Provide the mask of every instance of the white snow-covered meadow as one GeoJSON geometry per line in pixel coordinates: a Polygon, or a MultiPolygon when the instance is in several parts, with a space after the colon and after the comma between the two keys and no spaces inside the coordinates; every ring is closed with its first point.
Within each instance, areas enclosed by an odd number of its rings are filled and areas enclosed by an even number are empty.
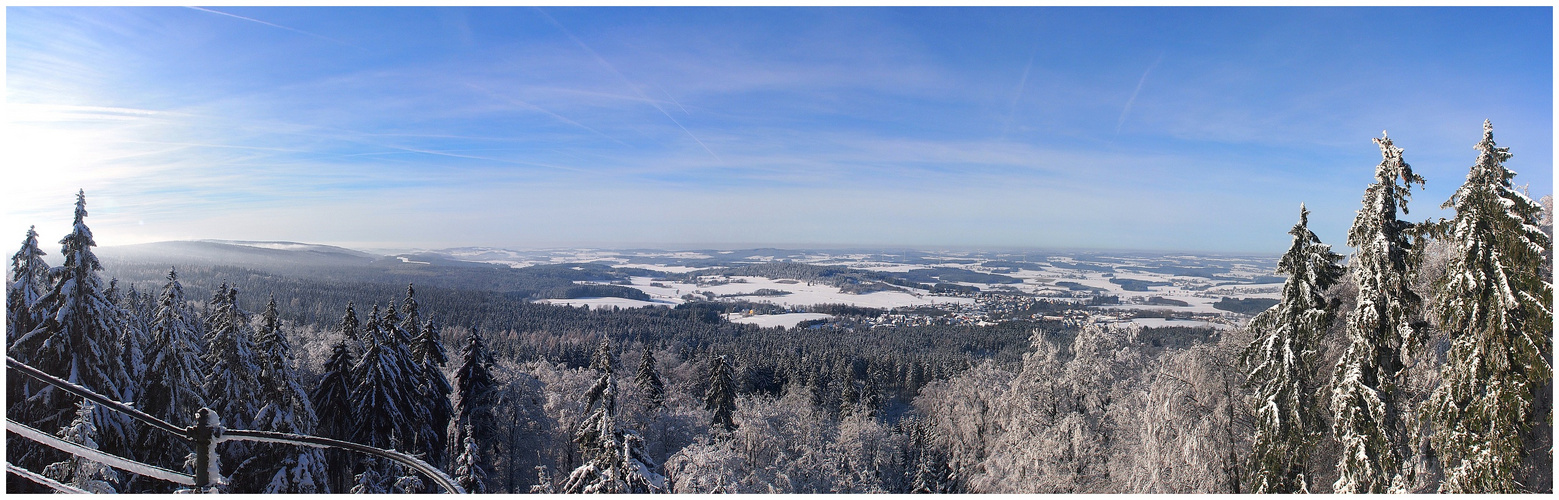
{"type": "Polygon", "coordinates": [[[789,328],[805,321],[833,318],[832,315],[820,313],[792,313],[761,315],[746,315],[739,313],[726,314],[726,319],[734,323],[751,324],[763,327],[784,327],[789,328]]]}
{"type": "Polygon", "coordinates": [[[859,294],[847,293],[830,284],[739,275],[742,265],[789,262],[906,276],[929,285],[939,283],[976,288],[982,292],[1014,293],[1038,297],[1078,300],[1094,295],[1119,297],[1119,305],[1100,306],[1106,310],[1160,310],[1197,314],[1228,314],[1214,307],[1221,299],[1277,298],[1282,284],[1270,282],[1275,259],[1269,256],[1048,254],[1044,255],[979,252],[883,252],[807,250],[693,250],[689,251],[580,249],[512,250],[489,248],[463,248],[438,251],[442,255],[459,260],[500,264],[518,268],[587,262],[628,269],[665,273],[668,277],[636,276],[626,286],[646,292],[650,301],[608,297],[545,299],[538,302],[578,306],[630,308],[652,306],[673,307],[688,301],[689,293],[701,296],[696,300],[747,301],[790,307],[835,304],[888,309],[943,304],[975,304],[974,298],[951,296],[908,287],[859,294]],[[1015,283],[964,282],[958,275],[931,281],[912,277],[934,269],[955,269],[1012,279],[1015,283]],[[706,277],[691,283],[681,282],[678,275],[715,268],[732,268],[738,270],[725,278],[706,277]]]}

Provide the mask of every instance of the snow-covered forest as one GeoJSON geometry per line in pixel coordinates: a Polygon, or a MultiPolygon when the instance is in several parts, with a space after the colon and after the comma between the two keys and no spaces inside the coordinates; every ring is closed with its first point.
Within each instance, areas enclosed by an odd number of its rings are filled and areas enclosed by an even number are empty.
{"type": "MultiPolygon", "coordinates": [[[[1474,164],[1447,207],[1454,218],[1409,222],[1408,205],[1418,177],[1391,138],[1376,138],[1382,156],[1345,242],[1353,253],[1342,256],[1311,232],[1303,205],[1276,271],[1286,277],[1279,302],[1236,329],[1151,328],[1086,321],[1008,322],[985,326],[845,330],[740,326],[696,308],[612,311],[524,303],[443,287],[272,279],[257,271],[217,266],[162,269],[155,287],[121,285],[95,255],[85,193],[77,193],[74,224],[59,250],[64,264],[50,267],[36,233],[29,229],[7,273],[7,355],[179,426],[191,426],[199,408],[215,409],[225,427],[315,435],[412,453],[449,474],[469,493],[870,493],[1029,493],[1552,492],[1552,199],[1530,200],[1503,163],[1510,157],[1486,122],[1474,164]],[[344,301],[326,320],[306,320],[317,303],[344,301]]],[[[345,451],[230,441],[218,448],[222,491],[245,493],[410,493],[438,491],[436,484],[399,464],[345,451]]],[[[7,375],[7,418],[93,449],[180,472],[194,468],[192,449],[182,440],[12,372],[7,375]]],[[[178,485],[75,457],[8,433],[7,462],[89,492],[168,493],[178,485]]],[[[43,491],[13,472],[6,491],[43,491]]]]}

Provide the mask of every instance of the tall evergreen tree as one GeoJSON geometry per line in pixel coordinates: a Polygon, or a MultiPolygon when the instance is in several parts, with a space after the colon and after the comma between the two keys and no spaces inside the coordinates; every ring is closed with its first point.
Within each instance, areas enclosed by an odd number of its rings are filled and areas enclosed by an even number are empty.
{"type": "MultiPolygon", "coordinates": [[[[358,421],[352,405],[351,392],[357,385],[353,370],[354,364],[348,338],[343,337],[333,348],[332,355],[323,368],[325,372],[310,396],[310,400],[316,411],[318,422],[316,432],[321,436],[334,439],[352,440],[358,421]]],[[[333,492],[347,492],[353,485],[353,467],[356,463],[356,453],[332,449],[325,451],[328,491],[333,492]]]]}
{"type": "Polygon", "coordinates": [[[711,426],[729,431],[735,429],[733,414],[735,410],[735,389],[732,379],[732,374],[724,356],[716,356],[711,360],[710,378],[710,384],[705,396],[705,409],[712,412],[711,426]]]}
{"type": "MultiPolygon", "coordinates": [[[[225,428],[252,429],[252,423],[258,409],[260,362],[253,343],[254,337],[248,314],[237,305],[238,290],[223,283],[210,302],[212,311],[207,323],[209,327],[206,360],[210,370],[204,378],[203,389],[211,408],[216,411],[225,428]]],[[[251,444],[246,442],[227,442],[221,449],[221,463],[224,475],[230,475],[250,456],[251,444]]]]}
{"type": "Polygon", "coordinates": [[[413,337],[412,333],[402,328],[402,318],[399,316],[395,302],[392,300],[387,305],[383,316],[379,321],[379,329],[403,349],[408,349],[412,344],[413,337]]]}
{"type": "MultiPolygon", "coordinates": [[[[118,306],[117,329],[119,333],[118,344],[122,365],[125,369],[127,378],[120,394],[120,401],[140,401],[145,397],[150,339],[150,311],[144,311],[139,294],[132,283],[127,289],[119,289],[118,279],[111,279],[106,295],[109,300],[118,306]]],[[[154,488],[156,482],[129,472],[119,488],[120,492],[139,493],[144,488],[154,488]]],[[[130,444],[140,442],[143,435],[150,433],[164,433],[137,422],[132,422],[126,438],[130,444]]],[[[141,450],[132,446],[125,451],[135,456],[141,450]]]]}
{"type": "Polygon", "coordinates": [[[453,411],[450,400],[452,388],[443,374],[442,368],[448,361],[447,353],[442,343],[439,328],[432,320],[419,325],[420,317],[413,287],[408,285],[406,298],[402,301],[406,316],[403,326],[407,331],[417,333],[411,346],[412,359],[419,372],[417,376],[419,394],[426,407],[421,428],[413,448],[424,453],[429,463],[444,464],[447,431],[453,411]]]}
{"type": "Polygon", "coordinates": [[[34,308],[41,297],[49,288],[49,267],[42,257],[47,254],[38,247],[38,237],[34,227],[30,227],[26,234],[21,248],[12,258],[9,283],[7,289],[7,346],[9,350],[18,336],[29,332],[42,321],[41,313],[34,308]]]}
{"type": "Polygon", "coordinates": [[[415,299],[415,292],[413,284],[408,284],[406,297],[402,301],[402,309],[405,316],[401,321],[399,326],[407,333],[415,337],[422,325],[417,301],[415,299]]]}
{"type": "Polygon", "coordinates": [[[222,419],[226,428],[249,428],[258,407],[260,360],[253,343],[254,337],[248,314],[236,304],[238,289],[224,284],[211,299],[212,312],[208,320],[208,346],[206,350],[206,359],[209,370],[204,379],[203,386],[207,399],[222,419]]]}
{"type": "Polygon", "coordinates": [[[352,345],[360,347],[364,340],[360,332],[361,324],[355,312],[353,302],[349,301],[344,315],[338,326],[339,330],[343,336],[344,340],[352,345]]]}
{"type": "Polygon", "coordinates": [[[308,394],[302,387],[294,366],[295,358],[281,324],[274,295],[268,301],[266,310],[262,313],[260,327],[256,332],[254,346],[257,351],[259,389],[259,403],[261,407],[254,420],[257,429],[291,433],[310,433],[315,429],[316,415],[308,394]]]}
{"type": "Polygon", "coordinates": [[[455,370],[453,418],[449,430],[451,443],[464,443],[468,439],[474,439],[478,443],[489,443],[494,430],[492,413],[494,402],[496,382],[491,372],[493,361],[478,331],[473,328],[468,336],[467,345],[462,349],[460,366],[455,370]]]}
{"type": "MultiPolygon", "coordinates": [[[[405,436],[415,434],[414,420],[407,410],[419,407],[413,385],[407,379],[413,372],[403,345],[398,344],[397,334],[393,328],[386,331],[377,304],[364,331],[365,351],[353,371],[357,384],[351,394],[353,411],[358,418],[356,441],[372,446],[384,448],[391,446],[392,439],[399,440],[405,436]]],[[[380,471],[383,477],[388,471],[380,471]]]]}
{"type": "MultiPolygon", "coordinates": [[[[282,327],[274,296],[271,296],[266,309],[262,314],[260,328],[256,331],[255,342],[259,372],[258,410],[252,424],[254,429],[287,433],[311,434],[315,431],[316,415],[309,395],[303,388],[293,366],[295,359],[282,327]]],[[[317,448],[286,445],[262,444],[255,446],[253,456],[240,466],[234,478],[236,490],[266,493],[318,493],[326,491],[326,466],[322,452],[317,448]]]]}
{"type": "Polygon", "coordinates": [[[406,395],[399,411],[406,418],[397,428],[396,437],[413,452],[427,452],[426,457],[442,466],[443,442],[441,435],[447,430],[443,428],[434,429],[431,420],[437,403],[424,379],[426,373],[413,355],[414,333],[419,326],[411,323],[412,332],[403,328],[404,323],[397,310],[396,303],[392,300],[387,305],[384,316],[378,321],[378,329],[382,333],[383,347],[388,355],[385,359],[392,360],[397,366],[398,377],[393,381],[397,384],[393,391],[406,395]],[[430,450],[431,444],[437,444],[440,448],[434,452],[430,450]]]}
{"type": "Polygon", "coordinates": [[[1384,136],[1376,140],[1384,160],[1376,167],[1375,182],[1367,187],[1362,206],[1348,234],[1348,244],[1357,249],[1350,263],[1352,278],[1358,289],[1357,305],[1347,318],[1348,347],[1336,366],[1331,404],[1334,413],[1333,432],[1342,444],[1339,478],[1334,484],[1334,491],[1345,493],[1377,493],[1404,489],[1409,481],[1402,468],[1407,457],[1406,434],[1398,376],[1403,367],[1404,349],[1422,341],[1415,322],[1422,300],[1410,288],[1411,223],[1397,219],[1398,208],[1406,215],[1411,184],[1424,182],[1402,158],[1402,151],[1384,136]]]}
{"type": "Polygon", "coordinates": [[[1308,479],[1304,475],[1306,463],[1321,422],[1316,403],[1316,349],[1331,322],[1333,313],[1323,293],[1343,276],[1344,270],[1338,263],[1342,259],[1307,228],[1308,211],[1302,204],[1299,222],[1290,230],[1293,240],[1291,247],[1281,258],[1276,271],[1287,276],[1279,303],[1257,315],[1248,326],[1255,336],[1244,352],[1244,362],[1250,370],[1247,382],[1255,387],[1254,404],[1256,415],[1253,459],[1253,480],[1257,493],[1287,493],[1308,492],[1308,479]]]}
{"type": "Polygon", "coordinates": [[[652,410],[663,406],[665,398],[664,384],[659,374],[651,345],[645,345],[635,378],[635,383],[645,394],[647,410],[652,410]]]}
{"type": "Polygon", "coordinates": [[[1447,470],[1441,490],[1454,493],[1512,493],[1531,490],[1517,479],[1517,469],[1528,451],[1523,444],[1523,432],[1535,423],[1552,422],[1548,415],[1534,415],[1533,400],[1551,378],[1552,312],[1552,288],[1541,273],[1544,252],[1552,243],[1538,224],[1543,207],[1510,186],[1515,173],[1503,166],[1511,156],[1507,148],[1495,145],[1491,124],[1485,120],[1483,139],[1474,146],[1480,152],[1464,183],[1441,208],[1456,208],[1456,217],[1439,228],[1454,248],[1446,272],[1437,285],[1438,293],[1432,309],[1452,338],[1441,382],[1431,396],[1426,413],[1434,431],[1430,440],[1447,470]]]}
{"type": "MultiPolygon", "coordinates": [[[[31,331],[42,322],[42,312],[35,306],[44,293],[49,289],[49,267],[42,257],[47,254],[38,248],[37,235],[34,227],[30,227],[20,249],[12,258],[6,298],[6,322],[7,354],[24,363],[31,363],[29,353],[22,349],[17,349],[16,342],[19,337],[31,331]]],[[[7,389],[6,401],[11,408],[17,407],[16,403],[30,397],[29,389],[37,390],[39,386],[22,376],[9,376],[6,381],[7,389]]],[[[22,448],[33,448],[32,443],[20,444],[11,449],[12,456],[20,456],[22,448]]],[[[17,416],[8,409],[8,416],[17,416]]]]}
{"type": "Polygon", "coordinates": [[[586,462],[573,471],[561,487],[562,493],[665,493],[665,478],[654,471],[656,464],[644,450],[643,440],[638,434],[617,425],[616,392],[612,354],[608,340],[603,339],[590,366],[602,373],[595,384],[586,394],[588,414],[575,434],[574,440],[586,462]]]}
{"type": "Polygon", "coordinates": [[[133,286],[127,291],[120,291],[117,279],[111,279],[109,288],[104,295],[117,306],[116,330],[119,334],[117,341],[121,358],[121,363],[126,372],[126,384],[122,387],[120,397],[124,401],[138,401],[144,389],[143,385],[146,369],[146,346],[150,343],[148,330],[145,319],[138,316],[138,306],[134,303],[137,299],[133,286]]]}
{"type": "MultiPolygon", "coordinates": [[[[61,240],[64,265],[50,270],[51,289],[39,299],[35,307],[43,319],[39,325],[29,332],[18,336],[11,348],[31,365],[45,372],[104,395],[119,396],[130,383],[122,362],[118,343],[120,310],[106,295],[99,273],[102,268],[92,249],[96,244],[86,223],[85,194],[78,191],[73,230],[61,240]]],[[[29,382],[26,399],[11,405],[7,413],[20,422],[42,429],[59,429],[68,426],[77,413],[76,397],[55,388],[29,382]]],[[[101,450],[124,456],[130,444],[130,420],[122,415],[97,406],[94,411],[101,450]]],[[[18,449],[13,463],[36,469],[42,456],[33,454],[40,449],[18,449]]],[[[55,456],[51,450],[44,455],[55,456]]]]}
{"type": "MultiPolygon", "coordinates": [[[[198,320],[187,303],[175,269],[170,269],[151,324],[151,344],[147,350],[149,361],[145,376],[145,391],[140,401],[142,410],[155,417],[180,426],[193,425],[196,411],[208,405],[203,390],[203,375],[206,371],[203,346],[195,324],[198,320]]],[[[164,432],[150,430],[141,434],[137,442],[137,457],[146,463],[176,469],[184,462],[185,455],[191,451],[183,439],[164,432]]]]}

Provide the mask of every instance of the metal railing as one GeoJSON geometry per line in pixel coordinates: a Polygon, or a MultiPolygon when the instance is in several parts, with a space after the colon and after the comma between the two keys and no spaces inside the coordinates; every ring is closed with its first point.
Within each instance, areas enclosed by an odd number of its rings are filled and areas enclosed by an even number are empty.
{"type": "MultiPolygon", "coordinates": [[[[10,419],[5,420],[7,431],[65,452],[127,471],[188,486],[204,491],[214,486],[210,467],[216,454],[216,445],[228,441],[244,441],[288,444],[311,447],[344,449],[392,460],[407,466],[429,477],[448,493],[466,493],[455,481],[442,471],[420,459],[400,451],[381,449],[356,443],[321,437],[266,431],[222,428],[217,412],[205,407],[196,412],[196,425],[182,428],[142,412],[125,403],[113,400],[83,387],[58,378],[6,356],[7,367],[23,374],[107,408],[127,415],[156,429],[176,435],[188,442],[195,451],[195,472],[193,476],[130,460],[68,442],[10,419]]],[[[7,463],[7,471],[61,492],[82,493],[77,489],[7,463]]]]}

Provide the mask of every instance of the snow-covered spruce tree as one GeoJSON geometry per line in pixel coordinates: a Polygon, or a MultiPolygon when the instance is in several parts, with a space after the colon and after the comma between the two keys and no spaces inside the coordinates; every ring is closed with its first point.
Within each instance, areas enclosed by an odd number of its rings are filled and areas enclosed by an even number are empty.
{"type": "Polygon", "coordinates": [[[223,317],[217,313],[223,303],[227,301],[229,285],[224,281],[206,302],[201,313],[205,336],[204,339],[208,345],[217,329],[216,328],[223,317]]]}
{"type": "Polygon", "coordinates": [[[735,391],[730,368],[724,356],[716,356],[711,360],[710,377],[710,384],[704,399],[706,410],[712,412],[711,426],[728,431],[732,430],[736,427],[731,416],[735,410],[735,391]]]}
{"type": "Polygon", "coordinates": [[[1376,140],[1384,160],[1376,167],[1375,182],[1367,187],[1362,205],[1348,234],[1348,244],[1357,249],[1350,262],[1351,277],[1358,290],[1356,308],[1347,317],[1348,347],[1336,366],[1330,406],[1334,414],[1333,432],[1342,446],[1342,460],[1338,465],[1339,477],[1332,487],[1339,493],[1375,493],[1404,490],[1410,481],[1402,467],[1409,454],[1398,376],[1403,367],[1404,350],[1423,341],[1416,323],[1422,299],[1410,289],[1411,223],[1397,219],[1398,208],[1406,215],[1411,184],[1424,182],[1402,158],[1402,151],[1384,136],[1376,140]]]}
{"type": "Polygon", "coordinates": [[[343,317],[338,326],[340,332],[346,342],[355,349],[361,349],[365,347],[363,345],[364,339],[360,331],[361,324],[355,312],[353,302],[349,301],[343,317]]]}
{"type": "MultiPolygon", "coordinates": [[[[210,408],[216,411],[226,428],[249,429],[259,405],[259,389],[260,361],[253,344],[254,335],[247,315],[237,304],[237,289],[229,287],[224,283],[210,301],[212,311],[207,323],[209,328],[206,361],[210,371],[206,374],[202,386],[210,408]]],[[[224,476],[231,476],[233,470],[249,458],[250,442],[228,442],[221,446],[221,460],[224,476]]]]}
{"type": "Polygon", "coordinates": [[[415,298],[415,292],[413,284],[408,284],[406,297],[402,300],[402,311],[405,315],[399,326],[405,331],[414,336],[418,333],[422,325],[418,304],[415,298]]]}
{"type": "Polygon", "coordinates": [[[403,357],[404,351],[395,344],[397,334],[383,329],[379,308],[375,305],[363,332],[365,346],[363,356],[353,369],[353,377],[357,382],[350,395],[353,413],[358,419],[354,429],[354,441],[379,448],[391,447],[392,438],[406,434],[412,419],[405,411],[416,406],[414,391],[406,391],[412,384],[407,384],[406,377],[411,371],[403,357]]]}
{"type": "Polygon", "coordinates": [[[592,362],[592,367],[602,372],[596,383],[586,394],[588,415],[581,423],[574,440],[586,462],[572,472],[559,489],[564,493],[665,493],[665,478],[654,471],[656,464],[644,451],[642,438],[634,431],[623,429],[617,425],[616,396],[616,383],[613,373],[612,355],[609,342],[603,339],[592,362]]]}
{"type": "MultiPolygon", "coordinates": [[[[7,311],[6,322],[7,354],[24,363],[31,363],[29,354],[15,348],[18,337],[31,331],[42,322],[42,313],[35,307],[38,301],[49,288],[49,267],[42,257],[46,254],[38,247],[36,228],[30,227],[19,251],[13,255],[7,287],[6,307],[7,311]]],[[[12,410],[19,407],[15,404],[29,397],[29,388],[35,390],[39,388],[35,383],[29,384],[30,379],[23,376],[9,376],[7,382],[8,416],[16,417],[12,410]]],[[[20,448],[12,448],[11,453],[16,457],[20,448]]]]}
{"type": "Polygon", "coordinates": [[[416,330],[420,330],[419,325],[410,324],[411,331],[402,328],[403,320],[399,315],[393,299],[387,306],[384,316],[378,322],[378,330],[383,333],[383,347],[398,365],[397,392],[409,395],[399,413],[407,418],[396,430],[401,445],[413,453],[425,453],[424,458],[442,466],[442,462],[445,427],[435,428],[432,421],[434,414],[433,407],[439,405],[424,378],[427,374],[413,353],[416,330]],[[427,449],[433,444],[439,445],[437,450],[427,449]]]}
{"type": "MultiPolygon", "coordinates": [[[[352,440],[358,421],[353,411],[351,392],[357,385],[353,370],[354,364],[348,338],[342,338],[333,348],[332,355],[325,365],[320,381],[310,394],[310,400],[316,412],[318,422],[315,433],[323,437],[344,440],[352,440]]],[[[353,467],[357,461],[355,453],[343,450],[325,450],[328,492],[348,492],[353,484],[353,467]]]]}
{"type": "Polygon", "coordinates": [[[205,353],[208,370],[203,381],[203,388],[210,406],[223,420],[223,426],[231,428],[250,428],[251,420],[258,408],[258,377],[261,370],[259,358],[255,350],[253,329],[250,325],[249,314],[236,305],[238,290],[223,283],[208,303],[211,311],[205,322],[208,328],[205,353]]]}
{"type": "Polygon", "coordinates": [[[657,369],[652,347],[645,345],[635,378],[635,383],[643,392],[645,397],[646,411],[652,411],[663,406],[665,399],[665,387],[657,369]]]}
{"type": "Polygon", "coordinates": [[[413,338],[413,332],[402,328],[402,318],[399,316],[395,302],[392,300],[387,305],[383,316],[378,321],[380,331],[390,336],[396,341],[396,344],[409,351],[413,338]]]}
{"type": "Polygon", "coordinates": [[[1278,263],[1277,273],[1287,275],[1280,302],[1254,317],[1247,327],[1256,335],[1243,354],[1243,362],[1249,370],[1248,383],[1255,388],[1254,406],[1256,413],[1253,464],[1253,486],[1257,493],[1287,493],[1308,492],[1308,480],[1304,473],[1311,446],[1320,430],[1321,417],[1316,402],[1316,348],[1332,319],[1333,312],[1324,295],[1325,290],[1342,278],[1345,269],[1337,263],[1342,259],[1307,228],[1308,211],[1302,204],[1299,222],[1290,230],[1294,242],[1278,263]]]}
{"type": "MultiPolygon", "coordinates": [[[[51,464],[44,468],[43,475],[60,482],[93,494],[109,494],[118,493],[120,477],[117,471],[103,464],[75,456],[70,456],[62,461],[51,464]]],[[[92,403],[85,401],[78,403],[78,410],[69,425],[59,430],[58,435],[64,440],[91,449],[98,449],[98,431],[94,416],[96,406],[92,403]]]]}
{"type": "MultiPolygon", "coordinates": [[[[355,304],[350,300],[337,327],[341,336],[324,368],[325,372],[310,394],[310,400],[316,412],[317,422],[316,431],[320,436],[349,441],[356,441],[362,437],[360,421],[352,394],[358,386],[356,355],[367,350],[361,330],[361,323],[355,311],[355,304]]],[[[354,473],[361,462],[358,453],[342,450],[330,449],[325,451],[328,490],[334,493],[353,491],[358,484],[354,473]]]]}
{"type": "Polygon", "coordinates": [[[420,317],[412,286],[408,285],[406,297],[402,303],[406,316],[403,328],[410,332],[419,332],[412,341],[411,355],[420,372],[417,378],[420,383],[419,390],[427,407],[423,432],[418,435],[413,450],[425,453],[425,459],[431,463],[443,465],[444,461],[448,426],[453,414],[450,398],[452,388],[443,374],[443,367],[448,361],[447,353],[442,343],[439,328],[432,320],[419,324],[420,317]]]}
{"type": "MultiPolygon", "coordinates": [[[[119,347],[120,361],[126,372],[126,378],[119,395],[119,401],[140,401],[144,394],[148,359],[146,350],[150,342],[149,319],[142,314],[142,308],[137,302],[139,298],[132,284],[127,291],[119,288],[117,279],[111,279],[105,295],[117,308],[116,328],[120,335],[116,341],[119,347]]],[[[118,491],[133,493],[138,493],[155,481],[149,481],[136,474],[128,473],[118,491]]],[[[131,422],[126,439],[132,444],[139,441],[143,433],[162,433],[137,422],[131,422]]],[[[138,451],[133,446],[125,450],[133,455],[138,451]]]]}
{"type": "Polygon", "coordinates": [[[1456,208],[1456,217],[1437,228],[1454,247],[1447,272],[1439,283],[1432,309],[1452,338],[1440,384],[1432,394],[1425,413],[1433,428],[1431,441],[1446,470],[1442,491],[1454,493],[1509,493],[1532,491],[1533,485],[1522,485],[1517,470],[1528,450],[1523,447],[1523,432],[1533,424],[1549,423],[1549,415],[1533,415],[1533,399],[1551,378],[1552,287],[1539,272],[1543,263],[1542,254],[1552,243],[1537,223],[1542,207],[1510,185],[1515,174],[1503,165],[1511,156],[1507,148],[1495,146],[1491,124],[1485,120],[1483,139],[1474,147],[1480,152],[1464,183],[1441,208],[1456,208]]]}
{"type": "Polygon", "coordinates": [[[454,375],[454,394],[453,420],[450,425],[449,443],[464,443],[469,437],[479,443],[490,443],[494,424],[492,416],[496,383],[491,370],[493,362],[478,331],[473,328],[468,336],[467,344],[461,351],[461,362],[454,375]]]}
{"type": "Polygon", "coordinates": [[[455,465],[453,473],[457,482],[466,492],[474,494],[487,493],[485,483],[487,479],[487,470],[481,465],[482,459],[475,440],[472,436],[472,431],[468,429],[464,432],[465,436],[460,452],[454,461],[455,465]]]}
{"type": "MultiPolygon", "coordinates": [[[[197,409],[207,406],[202,385],[206,369],[203,344],[194,325],[198,320],[187,303],[175,269],[170,269],[151,323],[151,343],[147,350],[149,360],[144,379],[145,389],[140,401],[142,410],[155,417],[179,426],[193,425],[197,409]]],[[[190,450],[184,440],[165,432],[150,429],[139,436],[135,450],[139,459],[150,464],[178,470],[190,450]]]]}
{"type": "MultiPolygon", "coordinates": [[[[18,336],[29,332],[42,321],[41,313],[35,309],[35,305],[49,287],[49,267],[42,257],[47,254],[38,247],[36,227],[29,227],[20,250],[12,258],[7,293],[7,346],[9,350],[18,336]]],[[[18,401],[14,398],[10,401],[18,401]]]]}
{"type": "MultiPolygon", "coordinates": [[[[295,359],[282,327],[275,299],[272,295],[264,312],[254,341],[259,369],[259,409],[252,420],[252,429],[299,434],[311,434],[315,431],[316,415],[309,395],[303,388],[293,366],[295,359]]],[[[233,478],[235,491],[270,493],[326,493],[326,466],[321,449],[288,445],[256,444],[250,458],[238,466],[233,478]]]]}
{"type": "MultiPolygon", "coordinates": [[[[72,232],[61,240],[64,264],[49,271],[51,287],[35,304],[43,322],[29,332],[19,335],[10,349],[31,365],[47,373],[102,394],[117,397],[131,383],[122,364],[119,344],[119,308],[106,295],[99,273],[102,268],[92,249],[95,245],[91,231],[84,222],[86,215],[84,192],[78,192],[72,232]]],[[[51,387],[29,382],[26,399],[13,403],[7,412],[16,420],[40,429],[59,429],[68,426],[77,412],[77,397],[51,387]]],[[[99,434],[98,442],[102,450],[122,456],[128,455],[131,429],[129,418],[97,406],[95,420],[99,434]]],[[[35,470],[45,463],[56,461],[41,456],[56,457],[57,453],[30,448],[8,452],[15,464],[35,470]]]]}
{"type": "MultiPolygon", "coordinates": [[[[354,310],[354,304],[349,302],[338,327],[341,337],[334,347],[331,356],[324,366],[324,373],[310,394],[310,400],[316,412],[317,420],[316,433],[322,437],[351,441],[358,439],[359,420],[351,395],[358,385],[356,375],[354,354],[362,349],[360,342],[360,323],[354,310]]],[[[325,451],[328,490],[335,493],[350,491],[355,484],[354,470],[359,462],[358,455],[353,452],[332,449],[325,451]]]]}
{"type": "MultiPolygon", "coordinates": [[[[364,342],[363,356],[352,371],[357,383],[350,396],[353,413],[358,419],[355,425],[352,441],[380,448],[395,448],[408,441],[405,437],[415,435],[421,422],[408,412],[426,409],[418,399],[415,382],[410,376],[416,372],[400,335],[392,323],[387,322],[375,304],[362,331],[364,342]]],[[[377,469],[373,476],[387,483],[392,483],[397,479],[390,462],[383,460],[365,460],[364,464],[377,469]]],[[[392,484],[379,486],[387,491],[392,484]]]]}
{"type": "Polygon", "coordinates": [[[116,319],[119,336],[117,342],[120,347],[121,364],[126,369],[127,383],[121,389],[120,397],[122,401],[138,401],[144,389],[143,385],[147,362],[145,348],[150,342],[146,319],[138,316],[138,306],[134,303],[137,299],[133,287],[127,291],[119,290],[117,279],[111,279],[109,289],[104,293],[110,302],[114,303],[118,314],[116,319]]]}

